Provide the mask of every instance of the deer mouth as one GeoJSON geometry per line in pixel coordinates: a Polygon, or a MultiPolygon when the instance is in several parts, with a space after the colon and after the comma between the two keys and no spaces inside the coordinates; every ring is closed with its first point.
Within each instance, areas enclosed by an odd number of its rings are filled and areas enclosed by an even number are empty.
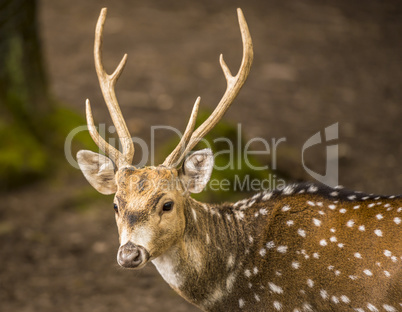
{"type": "Polygon", "coordinates": [[[144,247],[136,245],[131,242],[129,242],[121,246],[120,245],[117,255],[117,261],[120,266],[124,268],[133,269],[141,269],[147,264],[150,257],[148,251],[144,247]]]}

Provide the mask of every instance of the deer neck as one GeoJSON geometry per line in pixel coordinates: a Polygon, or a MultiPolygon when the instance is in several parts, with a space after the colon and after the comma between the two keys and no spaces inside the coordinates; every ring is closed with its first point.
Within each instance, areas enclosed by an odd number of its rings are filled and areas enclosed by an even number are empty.
{"type": "Polygon", "coordinates": [[[192,198],[188,198],[185,210],[186,226],[184,235],[177,243],[161,256],[152,261],[167,283],[182,296],[191,302],[205,309],[217,301],[228,292],[232,290],[237,274],[241,267],[245,256],[241,251],[245,244],[243,225],[237,219],[230,205],[216,206],[198,202],[192,198]]]}

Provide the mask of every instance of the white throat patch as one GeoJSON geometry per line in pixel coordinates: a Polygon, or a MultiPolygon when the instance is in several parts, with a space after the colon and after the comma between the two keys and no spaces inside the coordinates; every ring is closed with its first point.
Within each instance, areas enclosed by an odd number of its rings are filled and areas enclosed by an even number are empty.
{"type": "Polygon", "coordinates": [[[152,262],[155,266],[165,281],[174,289],[178,289],[182,286],[184,282],[184,278],[178,274],[177,270],[178,266],[178,262],[176,257],[177,253],[177,249],[172,249],[157,258],[152,260],[152,262]]]}

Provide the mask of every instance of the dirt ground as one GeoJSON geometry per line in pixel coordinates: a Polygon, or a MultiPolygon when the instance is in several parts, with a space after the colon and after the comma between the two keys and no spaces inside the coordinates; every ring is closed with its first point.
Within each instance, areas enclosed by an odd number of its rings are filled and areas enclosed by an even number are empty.
{"type": "MultiPolygon", "coordinates": [[[[241,124],[246,138],[286,138],[277,155],[278,169],[293,179],[312,179],[301,168],[301,150],[305,141],[315,133],[339,121],[340,183],[351,189],[382,194],[402,194],[402,86],[402,5],[397,1],[245,1],[157,1],[41,0],[39,14],[46,61],[53,94],[74,109],[84,112],[84,99],[90,97],[97,122],[110,122],[102,100],[95,73],[92,54],[94,26],[101,7],[109,7],[104,40],[104,62],[110,73],[125,52],[129,54],[129,61],[117,87],[118,98],[132,134],[149,142],[151,138],[150,125],[170,125],[183,130],[195,99],[200,94],[202,107],[213,108],[224,92],[225,82],[218,63],[218,55],[223,53],[232,72],[237,71],[241,57],[241,44],[235,9],[241,6],[247,19],[255,47],[255,60],[249,78],[225,119],[241,124]]],[[[53,179],[3,195],[0,206],[0,310],[5,312],[52,311],[198,311],[172,291],[151,265],[140,271],[128,271],[119,268],[115,260],[118,242],[111,196],[97,196],[75,167],[69,167],[62,173],[57,173],[53,179]]],[[[305,155],[311,168],[319,172],[325,162],[325,149],[318,146],[305,155]]],[[[168,138],[170,133],[158,133],[156,146],[168,138]]]]}

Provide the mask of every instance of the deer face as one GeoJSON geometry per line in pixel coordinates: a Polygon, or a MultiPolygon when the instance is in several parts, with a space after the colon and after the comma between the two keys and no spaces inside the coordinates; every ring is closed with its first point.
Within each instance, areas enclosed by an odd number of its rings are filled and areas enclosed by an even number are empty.
{"type": "Polygon", "coordinates": [[[132,166],[127,166],[120,169],[115,173],[112,161],[104,156],[88,151],[80,151],[77,158],[81,169],[88,180],[99,192],[106,194],[115,193],[114,206],[116,222],[118,227],[120,245],[117,256],[118,264],[126,268],[141,268],[150,260],[157,258],[174,245],[178,243],[184,232],[185,226],[185,208],[188,194],[200,192],[204,188],[210,177],[213,165],[213,156],[211,150],[207,149],[193,153],[184,161],[183,165],[179,170],[162,166],[138,169],[132,166]]]}
{"type": "Polygon", "coordinates": [[[157,257],[173,244],[175,244],[182,235],[184,230],[184,214],[183,207],[184,201],[183,188],[179,179],[177,170],[160,167],[154,168],[135,169],[134,167],[125,167],[116,175],[117,190],[114,202],[115,215],[119,233],[120,245],[117,260],[121,266],[131,268],[140,268],[150,259],[157,257]]]}

